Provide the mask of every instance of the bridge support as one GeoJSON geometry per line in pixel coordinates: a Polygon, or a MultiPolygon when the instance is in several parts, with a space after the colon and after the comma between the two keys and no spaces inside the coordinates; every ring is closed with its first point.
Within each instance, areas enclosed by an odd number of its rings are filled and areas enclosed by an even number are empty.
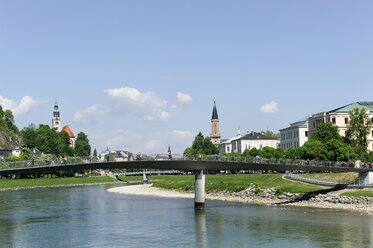
{"type": "Polygon", "coordinates": [[[195,176],[195,210],[204,210],[205,208],[205,175],[203,174],[203,170],[200,170],[199,172],[198,170],[195,176]]]}
{"type": "Polygon", "coordinates": [[[373,184],[373,171],[369,171],[367,172],[359,172],[359,178],[358,180],[359,184],[373,184]]]}
{"type": "Polygon", "coordinates": [[[143,182],[144,184],[148,184],[148,177],[146,173],[146,171],[147,170],[143,169],[143,182]]]}

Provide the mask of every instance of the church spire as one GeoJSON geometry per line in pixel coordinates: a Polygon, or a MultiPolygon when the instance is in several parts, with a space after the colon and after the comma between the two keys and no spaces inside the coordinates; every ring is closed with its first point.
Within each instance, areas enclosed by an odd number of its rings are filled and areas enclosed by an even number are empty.
{"type": "Polygon", "coordinates": [[[60,114],[57,101],[57,97],[55,100],[53,115],[52,122],[52,128],[57,130],[59,132],[61,131],[61,127],[60,114]]]}
{"type": "Polygon", "coordinates": [[[216,105],[216,101],[214,97],[214,104],[213,109],[211,122],[212,124],[212,132],[210,138],[211,138],[211,142],[216,145],[220,144],[220,138],[221,138],[219,130],[219,120],[216,105]]]}
{"type": "Polygon", "coordinates": [[[214,97],[214,103],[212,115],[212,119],[219,119],[218,116],[216,105],[216,101],[214,97]]]}

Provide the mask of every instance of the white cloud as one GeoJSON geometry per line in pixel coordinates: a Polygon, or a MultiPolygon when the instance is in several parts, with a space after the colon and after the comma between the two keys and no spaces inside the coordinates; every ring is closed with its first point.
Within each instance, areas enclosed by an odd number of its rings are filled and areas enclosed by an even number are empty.
{"type": "Polygon", "coordinates": [[[153,92],[148,92],[142,93],[138,90],[134,88],[124,87],[114,89],[106,89],[104,92],[108,94],[112,99],[114,103],[115,107],[122,109],[128,107],[148,107],[159,108],[163,107],[167,105],[167,101],[159,97],[153,92]]]}
{"type": "Polygon", "coordinates": [[[174,130],[170,132],[172,135],[179,139],[184,140],[192,140],[194,137],[195,135],[196,134],[190,131],[184,130],[174,130]]]}
{"type": "MultiPolygon", "coordinates": [[[[109,95],[113,108],[113,112],[124,113],[134,113],[142,118],[147,121],[153,122],[154,121],[165,122],[171,119],[172,115],[182,110],[184,106],[192,101],[192,97],[188,95],[181,92],[177,92],[177,104],[172,105],[170,109],[169,109],[167,100],[158,96],[153,92],[140,92],[137,88],[123,87],[119,87],[121,88],[109,89],[103,91],[109,95]]],[[[76,118],[81,118],[78,114],[76,118]]]]}
{"type": "Polygon", "coordinates": [[[145,149],[152,151],[159,150],[161,146],[161,141],[159,140],[154,139],[149,141],[145,144],[145,149]]]}
{"type": "Polygon", "coordinates": [[[99,104],[95,104],[89,107],[80,112],[76,112],[74,115],[73,120],[76,121],[84,121],[88,119],[95,118],[97,118],[108,113],[108,111],[106,110],[99,110],[100,106],[99,104]]]}
{"type": "Polygon", "coordinates": [[[279,110],[277,102],[273,101],[271,101],[271,102],[260,107],[260,112],[264,113],[265,114],[272,114],[277,113],[281,110],[279,110]]]}
{"type": "Polygon", "coordinates": [[[121,129],[110,135],[112,137],[107,138],[106,136],[106,146],[115,147],[121,147],[123,148],[128,147],[133,143],[138,141],[142,138],[140,134],[130,131],[126,131],[121,129]]]}
{"type": "Polygon", "coordinates": [[[23,115],[30,111],[32,108],[38,105],[38,103],[36,100],[29,96],[24,96],[21,100],[19,104],[14,100],[5,98],[1,96],[0,97],[0,104],[3,108],[4,110],[9,109],[12,111],[15,117],[18,117],[23,115]]]}

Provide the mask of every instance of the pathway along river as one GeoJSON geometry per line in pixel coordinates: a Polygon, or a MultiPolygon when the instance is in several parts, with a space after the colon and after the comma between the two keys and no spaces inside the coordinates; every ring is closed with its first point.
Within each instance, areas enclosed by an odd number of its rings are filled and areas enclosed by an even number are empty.
{"type": "Polygon", "coordinates": [[[96,186],[53,188],[0,192],[0,247],[153,247],[295,247],[373,247],[373,217],[347,211],[288,207],[269,207],[207,200],[205,213],[195,213],[193,199],[184,199],[126,195],[106,192],[106,189],[113,186],[100,185],[96,186]]]}

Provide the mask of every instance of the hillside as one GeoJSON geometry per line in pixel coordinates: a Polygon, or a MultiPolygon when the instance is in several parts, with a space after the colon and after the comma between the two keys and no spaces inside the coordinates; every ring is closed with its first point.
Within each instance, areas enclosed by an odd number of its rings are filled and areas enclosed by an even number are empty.
{"type": "Polygon", "coordinates": [[[5,120],[1,119],[0,120],[0,149],[3,150],[11,150],[17,147],[17,146],[21,146],[22,142],[19,133],[9,128],[5,120]]]}

